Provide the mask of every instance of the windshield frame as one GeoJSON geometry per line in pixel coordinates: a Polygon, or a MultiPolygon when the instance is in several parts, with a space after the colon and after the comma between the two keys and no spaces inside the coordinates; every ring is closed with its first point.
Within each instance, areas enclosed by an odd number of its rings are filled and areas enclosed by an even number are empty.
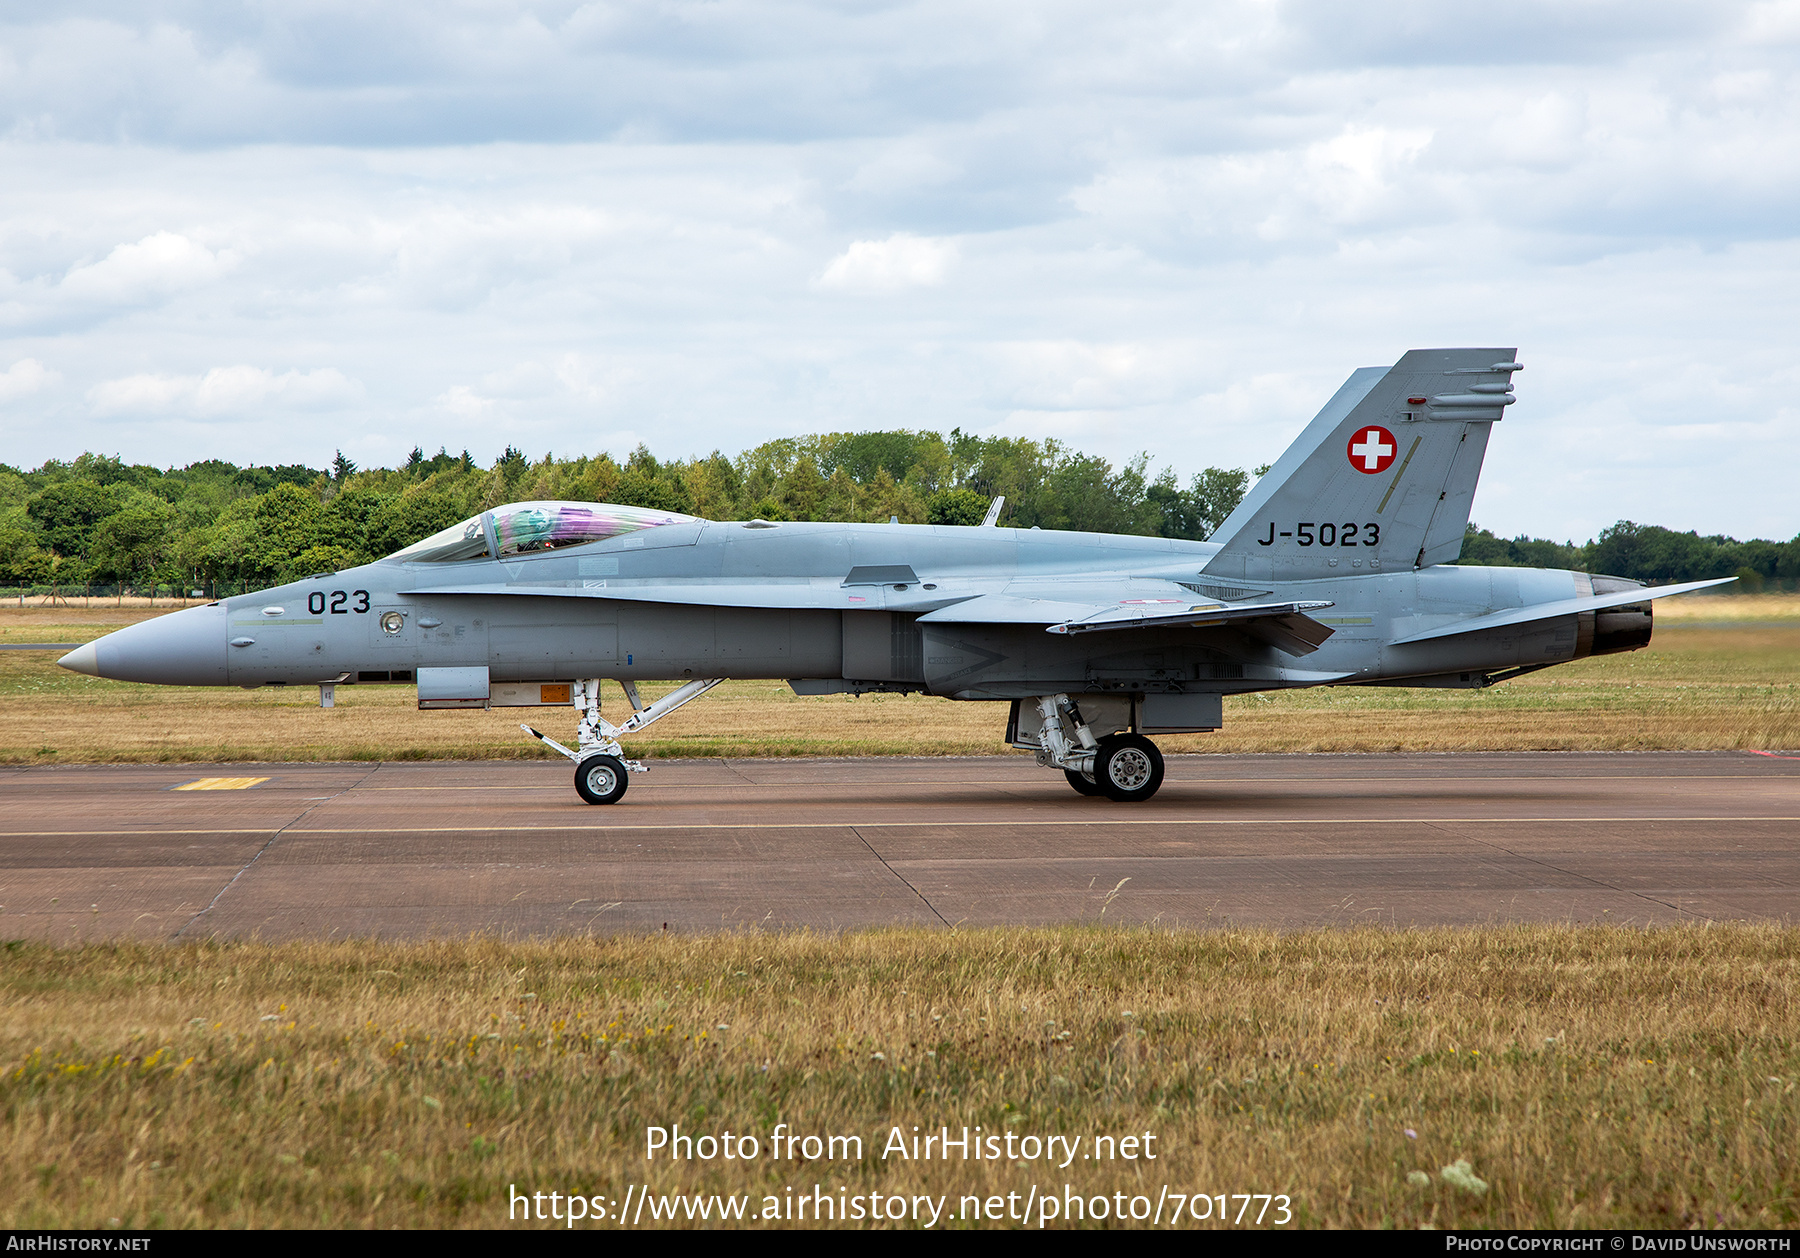
{"type": "Polygon", "coordinates": [[[382,560],[404,563],[451,563],[493,559],[496,551],[493,529],[485,511],[437,531],[387,556],[382,560]],[[454,553],[473,545],[478,535],[484,548],[478,553],[454,553]]]}

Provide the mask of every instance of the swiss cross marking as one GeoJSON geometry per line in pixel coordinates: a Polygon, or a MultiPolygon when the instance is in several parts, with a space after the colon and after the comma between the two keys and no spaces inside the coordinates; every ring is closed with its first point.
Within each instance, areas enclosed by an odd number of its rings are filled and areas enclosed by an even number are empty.
{"type": "Polygon", "coordinates": [[[1364,474],[1374,474],[1384,471],[1393,463],[1397,449],[1397,442],[1391,431],[1379,426],[1367,426],[1357,430],[1348,446],[1348,455],[1351,465],[1364,474]]]}

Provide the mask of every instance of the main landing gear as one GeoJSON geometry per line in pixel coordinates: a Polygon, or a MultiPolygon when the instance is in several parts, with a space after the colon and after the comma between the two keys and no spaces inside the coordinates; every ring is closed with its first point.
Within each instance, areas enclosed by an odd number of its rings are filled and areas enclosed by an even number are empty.
{"type": "Polygon", "coordinates": [[[1164,778],[1164,759],[1154,743],[1140,734],[1121,732],[1096,737],[1076,702],[1066,694],[1038,697],[1036,704],[1041,722],[1036,760],[1041,766],[1061,768],[1072,789],[1085,796],[1102,796],[1120,802],[1139,802],[1153,797],[1164,778]]]}
{"type": "Polygon", "coordinates": [[[647,771],[641,762],[624,758],[617,736],[639,731],[719,684],[722,678],[691,681],[647,707],[641,703],[634,683],[627,681],[620,683],[634,710],[621,726],[614,726],[600,716],[599,679],[585,679],[571,684],[571,700],[583,713],[578,729],[578,750],[572,750],[528,725],[519,727],[576,763],[575,784],[578,795],[588,804],[608,804],[616,802],[627,792],[628,774],[647,771]]]}

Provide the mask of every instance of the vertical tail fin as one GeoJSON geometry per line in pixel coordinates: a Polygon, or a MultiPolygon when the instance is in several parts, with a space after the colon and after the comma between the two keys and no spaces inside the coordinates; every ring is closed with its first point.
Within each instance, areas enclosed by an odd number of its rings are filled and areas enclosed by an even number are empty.
{"type": "Polygon", "coordinates": [[[1520,369],[1513,349],[1461,349],[1411,350],[1392,368],[1359,368],[1214,534],[1224,545],[1204,569],[1208,574],[1253,580],[1298,580],[1363,571],[1399,571],[1454,560],[1460,551],[1491,425],[1512,401],[1511,373],[1520,369]]]}

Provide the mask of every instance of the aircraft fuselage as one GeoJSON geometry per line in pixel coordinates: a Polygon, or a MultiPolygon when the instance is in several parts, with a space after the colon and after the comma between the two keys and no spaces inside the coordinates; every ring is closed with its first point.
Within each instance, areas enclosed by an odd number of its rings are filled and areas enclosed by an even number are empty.
{"type": "Polygon", "coordinates": [[[920,618],[986,593],[1057,602],[1093,597],[1150,609],[1207,602],[1205,565],[1217,546],[1160,538],[945,526],[783,523],[772,527],[709,522],[664,526],[648,540],[632,535],[534,555],[443,564],[379,562],[225,599],[122,630],[94,643],[93,672],[125,681],[244,686],[413,682],[419,669],[487,667],[494,682],[719,678],[804,680],[849,689],[914,689],[955,699],[1013,699],[1046,692],[1238,692],[1432,677],[1435,684],[1478,684],[1490,673],[1571,660],[1647,641],[1649,609],[1608,613],[1616,623],[1597,633],[1592,612],[1404,646],[1394,640],[1480,615],[1593,593],[1588,574],[1547,570],[1439,566],[1395,572],[1354,572],[1328,580],[1263,583],[1257,598],[1330,602],[1315,618],[1334,631],[1316,651],[1299,660],[1238,629],[1145,628],[1128,635],[1052,635],[1039,623],[934,623],[920,618]]]}

